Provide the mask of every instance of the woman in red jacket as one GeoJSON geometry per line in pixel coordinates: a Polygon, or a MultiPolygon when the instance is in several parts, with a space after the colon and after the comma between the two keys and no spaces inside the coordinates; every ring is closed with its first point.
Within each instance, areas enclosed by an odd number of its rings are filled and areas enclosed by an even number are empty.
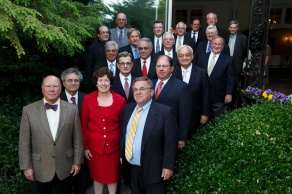
{"type": "Polygon", "coordinates": [[[110,86],[113,84],[114,78],[112,73],[108,68],[104,67],[94,72],[93,76],[98,90],[91,93],[85,96],[83,100],[81,122],[84,142],[85,156],[87,160],[91,176],[94,180],[94,186],[95,194],[102,194],[104,184],[108,185],[109,194],[115,194],[119,177],[119,156],[120,134],[120,114],[123,107],[126,103],[125,99],[118,94],[110,90],[110,86]]]}

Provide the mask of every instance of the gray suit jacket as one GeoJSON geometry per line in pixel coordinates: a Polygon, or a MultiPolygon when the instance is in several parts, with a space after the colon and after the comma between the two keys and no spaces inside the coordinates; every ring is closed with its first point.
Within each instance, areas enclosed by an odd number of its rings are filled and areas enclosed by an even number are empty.
{"type": "MultiPolygon", "coordinates": [[[[119,39],[117,31],[117,27],[115,28],[110,29],[110,38],[113,42],[114,41],[119,44],[119,39]]],[[[127,38],[128,28],[124,28],[124,31],[123,36],[124,34],[122,45],[119,47],[123,47],[128,45],[129,43],[128,36],[127,38]]]]}
{"type": "Polygon", "coordinates": [[[56,136],[56,140],[53,139],[47,118],[46,111],[44,107],[44,101],[41,100],[23,107],[22,119],[20,124],[19,143],[19,153],[20,169],[23,170],[33,168],[35,176],[35,180],[42,182],[47,182],[51,181],[56,173],[59,179],[62,180],[69,176],[73,164],[79,164],[83,163],[83,142],[80,121],[78,113],[78,107],[62,100],[60,100],[60,115],[59,124],[56,136]]]}

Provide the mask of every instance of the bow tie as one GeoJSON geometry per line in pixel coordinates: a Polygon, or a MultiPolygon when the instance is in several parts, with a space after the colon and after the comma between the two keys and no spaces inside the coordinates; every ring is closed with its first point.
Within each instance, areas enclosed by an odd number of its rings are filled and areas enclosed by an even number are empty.
{"type": "Polygon", "coordinates": [[[58,106],[57,104],[53,105],[46,103],[45,104],[45,109],[48,109],[46,110],[51,109],[55,111],[57,110],[58,106]]]}

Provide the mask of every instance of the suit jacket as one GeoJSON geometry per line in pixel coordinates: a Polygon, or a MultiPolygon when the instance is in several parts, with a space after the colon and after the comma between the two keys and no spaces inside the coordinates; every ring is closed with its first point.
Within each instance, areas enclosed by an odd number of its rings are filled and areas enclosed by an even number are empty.
{"type": "MultiPolygon", "coordinates": [[[[105,67],[110,68],[108,66],[107,59],[105,59],[99,63],[96,63],[94,66],[94,70],[95,68],[94,72],[95,71],[98,69],[102,67],[105,67]]],[[[120,71],[119,70],[117,67],[117,65],[116,63],[115,66],[115,75],[114,76],[118,75],[120,71]]],[[[117,64],[117,60],[116,62],[117,64]]]]}
{"type": "MultiPolygon", "coordinates": [[[[193,53],[195,53],[196,49],[195,48],[195,44],[193,40],[193,39],[188,36],[184,35],[184,38],[183,45],[188,45],[193,49],[193,53]]],[[[176,50],[176,44],[178,36],[176,34],[175,37],[175,42],[174,47],[176,50]]]]}
{"type": "MultiPolygon", "coordinates": [[[[234,67],[232,63],[232,57],[226,54],[222,53],[221,53],[209,78],[209,95],[210,103],[220,103],[224,102],[225,98],[225,95],[228,94],[232,95],[233,90],[235,85],[234,70],[235,72],[234,67]]],[[[211,53],[204,53],[199,56],[198,62],[198,66],[201,67],[207,71],[208,67],[208,62],[210,54],[211,53]]]]}
{"type": "MultiPolygon", "coordinates": [[[[243,61],[244,63],[245,58],[247,58],[247,50],[248,52],[247,43],[248,43],[247,38],[245,35],[237,33],[234,47],[233,58],[233,63],[236,71],[238,75],[240,75],[242,71],[243,65],[243,61]]],[[[229,38],[228,41],[229,43],[230,36],[229,34],[229,38]]]]}
{"type": "MultiPolygon", "coordinates": [[[[154,42],[155,38],[154,40],[154,36],[149,37],[150,41],[151,40],[153,46],[152,53],[153,54],[155,54],[156,42],[154,42]]],[[[163,51],[164,49],[164,47],[161,40],[160,51],[163,51]]]]}
{"type": "MultiPolygon", "coordinates": [[[[174,118],[175,117],[173,111],[170,107],[152,101],[149,110],[147,117],[145,122],[143,135],[141,145],[141,171],[143,179],[145,184],[149,184],[156,183],[162,181],[161,174],[163,168],[170,169],[174,169],[175,160],[176,156],[177,144],[177,125],[174,118]]],[[[125,159],[125,142],[127,129],[127,125],[134,110],[136,106],[136,103],[131,103],[126,105],[122,111],[121,118],[121,146],[120,157],[125,159]]],[[[127,161],[124,159],[125,163],[127,161]]]]}
{"type": "Polygon", "coordinates": [[[34,168],[35,180],[42,182],[48,182],[52,180],[56,173],[59,179],[62,180],[70,176],[70,172],[73,164],[79,164],[83,163],[83,142],[80,123],[77,106],[71,104],[60,99],[60,112],[59,125],[57,131],[55,141],[52,135],[44,106],[44,101],[41,100],[23,107],[22,117],[20,125],[19,142],[19,155],[20,169],[22,170],[34,168]]]}
{"type": "MultiPolygon", "coordinates": [[[[169,106],[173,108],[176,116],[179,129],[179,140],[183,140],[183,141],[187,140],[188,130],[189,132],[191,121],[191,116],[192,110],[191,108],[192,104],[191,95],[188,89],[188,87],[186,83],[178,79],[173,76],[171,76],[168,81],[164,86],[160,94],[156,100],[156,102],[169,106]]],[[[153,83],[155,87],[158,80],[156,78],[153,82],[153,83]]]]}
{"type": "MultiPolygon", "coordinates": [[[[209,114],[209,95],[208,76],[206,70],[194,65],[192,65],[192,69],[188,85],[188,88],[191,93],[192,101],[192,118],[191,129],[196,131],[200,124],[200,119],[201,115],[205,115],[208,116],[209,114]]],[[[175,67],[173,72],[173,76],[181,80],[183,79],[182,76],[182,72],[181,67],[180,65],[175,67]]]]}
{"type": "Polygon", "coordinates": [[[129,53],[131,53],[134,59],[134,55],[132,51],[131,45],[129,43],[129,45],[119,48],[119,53],[126,51],[129,53]]]}
{"type": "MultiPolygon", "coordinates": [[[[227,33],[225,30],[217,26],[216,26],[218,33],[218,35],[224,38],[225,43],[227,43],[228,38],[227,33]]],[[[199,42],[205,40],[207,40],[206,32],[206,28],[201,30],[200,29],[198,36],[198,38],[199,42]]]]}
{"type": "Polygon", "coordinates": [[[117,74],[115,78],[115,81],[111,88],[113,91],[119,94],[123,97],[124,97],[127,102],[128,103],[135,102],[132,89],[132,86],[133,81],[135,78],[136,77],[132,76],[132,81],[130,84],[129,82],[130,89],[129,94],[129,98],[127,98],[122,84],[120,78],[119,74],[117,74]]]}
{"type": "MultiPolygon", "coordinates": [[[[110,29],[110,38],[113,42],[114,41],[119,44],[119,40],[117,28],[118,27],[110,29]]],[[[123,39],[121,47],[125,46],[129,44],[129,41],[127,36],[128,30],[128,28],[124,28],[123,39]]]]}
{"type": "MultiPolygon", "coordinates": [[[[199,55],[200,55],[204,53],[206,53],[207,43],[208,45],[208,40],[204,40],[200,42],[199,41],[198,46],[196,52],[194,56],[193,63],[196,65],[197,64],[199,55]]],[[[230,55],[230,50],[228,44],[225,44],[223,49],[222,52],[223,53],[228,54],[226,55],[230,55]]]]}
{"type": "MultiPolygon", "coordinates": [[[[134,60],[133,68],[132,69],[131,74],[136,77],[141,77],[142,75],[142,68],[141,68],[143,64],[141,64],[141,62],[140,58],[138,58],[134,60]]],[[[155,79],[157,78],[156,71],[156,61],[155,57],[151,57],[151,59],[150,66],[148,72],[148,76],[146,76],[150,79],[155,79]]]]}
{"type": "MultiPolygon", "coordinates": [[[[173,62],[174,66],[180,65],[179,64],[179,62],[177,56],[177,51],[176,53],[175,49],[172,50],[173,62]]],[[[154,54],[156,54],[156,58],[161,55],[167,55],[167,52],[166,54],[164,50],[161,51],[154,54]]]]}
{"type": "MultiPolygon", "coordinates": [[[[78,91],[78,100],[77,104],[79,113],[80,116],[81,114],[81,112],[83,99],[86,94],[82,92],[78,91]]],[[[60,95],[60,99],[61,99],[67,102],[69,101],[69,98],[68,100],[65,92],[66,91],[62,91],[60,95]]]]}
{"type": "MultiPolygon", "coordinates": [[[[199,39],[199,32],[195,32],[198,33],[198,37],[195,44],[195,41],[194,44],[194,48],[193,49],[195,54],[196,49],[198,45],[199,39]]],[[[191,32],[186,32],[185,35],[187,37],[190,39],[192,39],[194,41],[192,37],[192,35],[193,31],[189,31],[191,32]]]]}

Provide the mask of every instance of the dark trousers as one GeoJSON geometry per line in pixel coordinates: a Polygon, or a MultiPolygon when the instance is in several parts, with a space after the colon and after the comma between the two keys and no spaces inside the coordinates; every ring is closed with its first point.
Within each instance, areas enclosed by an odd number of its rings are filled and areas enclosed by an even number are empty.
{"type": "MultiPolygon", "coordinates": [[[[143,178],[141,168],[140,166],[132,165],[131,166],[131,193],[136,194],[166,194],[166,182],[161,179],[161,181],[157,183],[149,184],[145,184],[143,178]]],[[[150,168],[149,170],[151,170],[150,168]]]]}
{"type": "Polygon", "coordinates": [[[72,194],[72,177],[71,175],[63,180],[61,180],[57,177],[56,173],[54,177],[50,182],[45,182],[45,183],[37,181],[33,181],[32,186],[32,193],[35,194],[52,194],[54,190],[54,193],[57,194],[72,194]]]}
{"type": "Polygon", "coordinates": [[[81,165],[81,168],[79,173],[73,177],[73,194],[86,194],[87,189],[89,186],[93,181],[89,174],[89,170],[88,165],[86,159],[84,159],[84,164],[81,165]]]}
{"type": "Polygon", "coordinates": [[[212,112],[213,113],[212,118],[219,116],[224,113],[225,105],[225,103],[223,102],[221,103],[213,103],[211,104],[212,112]]]}

